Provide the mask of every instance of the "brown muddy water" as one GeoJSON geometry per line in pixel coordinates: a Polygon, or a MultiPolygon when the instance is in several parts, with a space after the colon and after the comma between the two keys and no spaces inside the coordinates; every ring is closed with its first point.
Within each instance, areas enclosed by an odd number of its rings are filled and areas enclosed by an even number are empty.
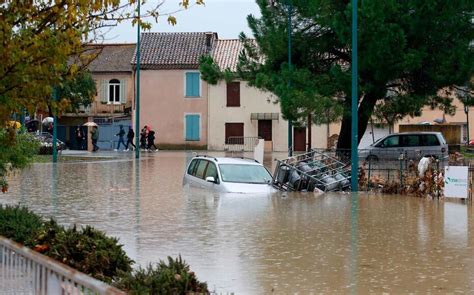
{"type": "Polygon", "coordinates": [[[286,293],[406,293],[410,292],[455,293],[474,293],[474,206],[457,201],[430,200],[392,195],[342,194],[328,194],[316,196],[311,193],[277,194],[270,196],[219,195],[201,191],[184,191],[181,185],[184,167],[193,154],[184,152],[161,152],[143,157],[138,163],[132,159],[96,162],[45,164],[35,164],[10,179],[10,192],[0,195],[0,204],[22,204],[45,216],[55,217],[63,224],[89,224],[118,237],[129,255],[142,266],[170,256],[182,255],[201,280],[207,281],[211,290],[241,294],[286,293]]]}

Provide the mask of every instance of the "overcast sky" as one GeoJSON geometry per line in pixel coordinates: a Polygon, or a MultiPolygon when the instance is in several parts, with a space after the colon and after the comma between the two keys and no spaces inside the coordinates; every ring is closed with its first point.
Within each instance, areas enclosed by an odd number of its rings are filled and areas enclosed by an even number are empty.
{"type": "MultiPolygon", "coordinates": [[[[151,32],[199,32],[210,31],[218,33],[219,38],[224,39],[232,39],[237,38],[242,31],[251,36],[246,19],[247,15],[252,14],[256,16],[260,16],[259,8],[254,0],[205,0],[205,6],[195,5],[186,10],[173,14],[177,19],[177,25],[174,26],[168,25],[166,16],[160,19],[158,23],[153,22],[151,32]]],[[[110,30],[106,35],[107,38],[106,43],[117,43],[121,42],[132,43],[136,43],[136,27],[132,27],[130,22],[125,22],[110,30]]],[[[180,0],[167,0],[160,11],[167,13],[178,10],[180,0]]],[[[148,0],[148,2],[156,4],[159,0],[148,0]]],[[[142,13],[146,11],[147,5],[142,8],[142,13]]],[[[192,0],[190,2],[196,2],[192,0]]]]}

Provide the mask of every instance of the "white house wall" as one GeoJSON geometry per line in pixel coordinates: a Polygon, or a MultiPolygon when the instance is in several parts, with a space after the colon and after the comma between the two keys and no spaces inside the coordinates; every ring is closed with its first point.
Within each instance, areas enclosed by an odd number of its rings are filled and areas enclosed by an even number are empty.
{"type": "MultiPolygon", "coordinates": [[[[272,103],[276,97],[269,93],[261,91],[253,87],[251,87],[245,82],[240,82],[240,107],[227,107],[227,83],[223,81],[216,85],[209,85],[209,111],[209,125],[208,150],[223,150],[225,141],[225,123],[244,123],[244,137],[258,137],[258,120],[251,120],[251,113],[279,113],[279,120],[272,120],[272,138],[274,151],[287,151],[288,147],[288,122],[282,118],[279,104],[272,103]]],[[[317,126],[313,125],[312,132],[312,146],[315,147],[325,148],[327,143],[327,135],[326,126],[317,126]]]]}

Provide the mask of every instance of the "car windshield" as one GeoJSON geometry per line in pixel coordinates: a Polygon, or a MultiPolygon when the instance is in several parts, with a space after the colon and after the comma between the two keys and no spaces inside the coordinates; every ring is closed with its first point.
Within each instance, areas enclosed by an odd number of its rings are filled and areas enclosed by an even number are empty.
{"type": "Polygon", "coordinates": [[[269,172],[262,166],[257,165],[235,164],[221,164],[219,165],[221,173],[222,181],[226,182],[247,183],[257,184],[270,183],[272,178],[269,172]]]}

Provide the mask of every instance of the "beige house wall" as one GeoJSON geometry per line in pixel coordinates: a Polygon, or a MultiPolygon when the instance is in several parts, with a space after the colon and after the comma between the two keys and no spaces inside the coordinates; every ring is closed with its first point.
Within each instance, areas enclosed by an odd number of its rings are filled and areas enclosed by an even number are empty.
{"type": "MultiPolygon", "coordinates": [[[[443,118],[443,116],[444,112],[438,108],[432,109],[428,106],[424,106],[421,116],[415,117],[405,117],[394,126],[394,131],[399,133],[399,125],[404,124],[417,124],[421,122],[427,122],[434,123],[433,120],[443,118]]],[[[454,98],[452,103],[456,109],[454,115],[444,115],[446,122],[447,123],[467,124],[467,119],[462,102],[455,98],[454,98]]],[[[469,136],[472,140],[474,137],[474,107],[469,107],[469,136]]]]}
{"type": "Polygon", "coordinates": [[[125,107],[130,107],[132,100],[134,96],[134,81],[133,77],[132,72],[118,72],[116,73],[92,73],[92,76],[96,84],[97,94],[92,104],[90,110],[86,113],[91,114],[96,114],[119,113],[123,113],[125,107]],[[111,79],[116,79],[120,81],[125,81],[125,103],[116,104],[110,103],[102,103],[102,84],[107,82],[107,85],[111,79]]]}
{"type": "MultiPolygon", "coordinates": [[[[269,93],[261,91],[256,88],[250,86],[245,82],[240,82],[240,107],[227,107],[227,86],[225,81],[221,81],[218,85],[209,85],[209,139],[208,148],[211,150],[223,150],[225,142],[225,123],[244,123],[244,137],[258,137],[258,120],[251,120],[251,113],[279,113],[279,120],[272,120],[272,143],[273,151],[288,151],[288,122],[282,118],[279,104],[274,102],[277,98],[269,93]]],[[[317,126],[313,125],[312,132],[312,147],[326,147],[327,133],[326,126],[317,126]]]]}
{"type": "MultiPolygon", "coordinates": [[[[156,144],[161,145],[180,146],[187,147],[207,145],[207,83],[200,81],[201,97],[185,98],[185,76],[186,72],[199,72],[195,70],[140,70],[140,128],[148,124],[156,133],[156,144]],[[200,114],[200,141],[185,141],[185,114],[200,114]]],[[[132,111],[132,121],[135,125],[135,115],[132,111]]]]}

